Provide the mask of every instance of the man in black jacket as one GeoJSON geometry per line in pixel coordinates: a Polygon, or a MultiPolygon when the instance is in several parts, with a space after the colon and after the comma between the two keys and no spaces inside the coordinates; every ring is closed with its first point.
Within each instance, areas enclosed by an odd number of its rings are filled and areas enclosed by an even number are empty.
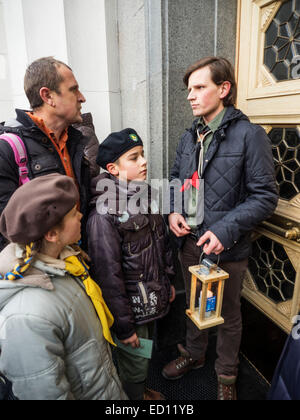
{"type": "MultiPolygon", "coordinates": [[[[181,246],[180,257],[186,285],[186,298],[188,307],[190,302],[190,274],[187,267],[199,264],[202,255],[207,255],[229,273],[230,277],[225,283],[222,315],[226,322],[218,328],[216,371],[218,378],[218,399],[236,399],[235,385],[238,369],[238,355],[240,346],[242,327],[240,304],[242,281],[251,251],[250,232],[260,222],[272,215],[276,207],[278,199],[273,160],[270,141],[262,128],[250,123],[249,119],[240,111],[234,108],[237,91],[233,68],[225,58],[207,57],[193,64],[185,74],[184,81],[189,90],[188,99],[196,118],[191,129],[185,132],[178,146],[174,165],[171,171],[171,180],[180,179],[185,198],[183,211],[177,210],[178,203],[171,196],[171,213],[169,217],[169,225],[181,246]]],[[[187,325],[186,346],[178,345],[181,356],[164,367],[163,376],[168,379],[176,379],[193,369],[198,369],[204,365],[208,339],[207,331],[200,331],[188,318],[187,325]]]]}
{"type": "MultiPolygon", "coordinates": [[[[21,137],[25,145],[28,158],[29,179],[55,172],[67,175],[74,178],[80,191],[80,210],[86,216],[89,197],[89,172],[88,161],[83,154],[86,141],[81,132],[72,127],[71,123],[82,123],[81,110],[82,105],[85,101],[72,71],[67,65],[51,57],[46,57],[34,61],[27,69],[24,80],[24,88],[31,107],[33,111],[16,110],[16,119],[0,126],[0,134],[7,133],[13,133],[21,137]]],[[[16,163],[12,148],[4,140],[0,140],[0,215],[12,194],[19,187],[19,169],[16,163]]],[[[0,235],[0,251],[5,245],[4,238],[0,235]]]]}

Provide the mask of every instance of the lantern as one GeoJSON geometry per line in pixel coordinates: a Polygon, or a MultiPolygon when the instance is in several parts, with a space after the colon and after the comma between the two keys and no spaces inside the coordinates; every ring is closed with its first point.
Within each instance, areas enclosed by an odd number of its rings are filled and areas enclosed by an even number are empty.
{"type": "Polygon", "coordinates": [[[191,275],[191,285],[190,308],[185,312],[188,316],[195,324],[201,330],[213,327],[224,323],[224,320],[221,316],[225,280],[229,278],[229,274],[224,271],[211,261],[208,259],[204,259],[200,265],[188,267],[191,275]],[[196,298],[197,284],[201,283],[201,292],[199,300],[199,305],[197,308],[195,300],[196,298]]]}

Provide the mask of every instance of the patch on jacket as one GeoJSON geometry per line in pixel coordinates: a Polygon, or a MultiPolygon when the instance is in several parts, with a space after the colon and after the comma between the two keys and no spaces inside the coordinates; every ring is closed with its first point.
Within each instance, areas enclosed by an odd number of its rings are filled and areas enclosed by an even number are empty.
{"type": "Polygon", "coordinates": [[[151,291],[150,293],[147,293],[146,289],[142,281],[137,284],[140,294],[138,295],[131,295],[132,306],[132,310],[134,314],[137,321],[154,315],[157,313],[158,297],[155,291],[151,291]]]}

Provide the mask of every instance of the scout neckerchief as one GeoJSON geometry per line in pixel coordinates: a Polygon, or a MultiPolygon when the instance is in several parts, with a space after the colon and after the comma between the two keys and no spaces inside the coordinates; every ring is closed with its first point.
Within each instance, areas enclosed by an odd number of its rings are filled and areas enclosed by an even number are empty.
{"type": "Polygon", "coordinates": [[[73,276],[81,279],[84,285],[87,294],[91,299],[97,313],[101,322],[104,336],[107,341],[113,345],[116,346],[111,336],[110,329],[113,324],[114,320],[113,316],[110,311],[106,304],[102,295],[102,291],[95,281],[89,276],[88,268],[83,261],[76,256],[72,256],[65,259],[65,268],[67,272],[73,276]]]}

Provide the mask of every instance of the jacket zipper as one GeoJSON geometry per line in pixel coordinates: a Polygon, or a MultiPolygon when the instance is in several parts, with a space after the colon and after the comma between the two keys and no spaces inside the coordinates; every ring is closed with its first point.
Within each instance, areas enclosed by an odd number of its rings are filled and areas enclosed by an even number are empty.
{"type": "MultiPolygon", "coordinates": [[[[159,276],[164,273],[165,267],[162,267],[160,264],[159,252],[157,246],[157,244],[155,238],[154,231],[156,227],[156,223],[154,219],[154,224],[153,229],[150,227],[152,239],[154,245],[154,249],[155,251],[156,257],[158,264],[158,276],[159,276]]],[[[160,281],[160,278],[157,278],[157,281],[160,281]]]]}

